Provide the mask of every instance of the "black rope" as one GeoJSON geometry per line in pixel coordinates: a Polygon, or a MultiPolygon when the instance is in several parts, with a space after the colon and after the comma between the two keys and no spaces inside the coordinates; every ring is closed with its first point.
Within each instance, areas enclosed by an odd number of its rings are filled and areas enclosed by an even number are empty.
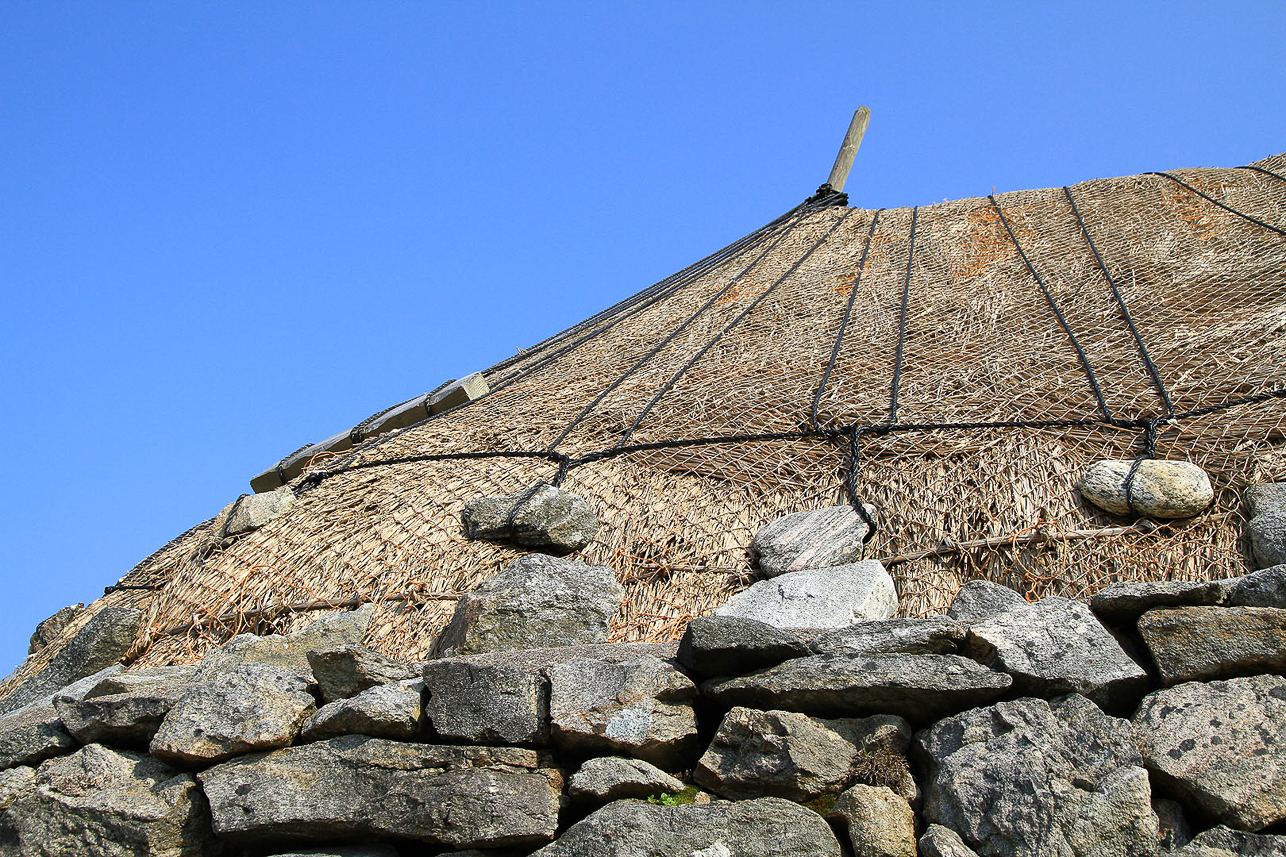
{"type": "Polygon", "coordinates": [[[1243,169],[1256,171],[1286,183],[1286,177],[1262,167],[1251,165],[1247,165],[1239,168],[1243,169]]]}
{"type": "Polygon", "coordinates": [[[1127,508],[1130,514],[1135,517],[1142,516],[1136,507],[1133,498],[1133,488],[1138,471],[1145,460],[1154,460],[1159,421],[1155,419],[1147,420],[1144,426],[1144,448],[1141,454],[1135,458],[1128,470],[1124,484],[1124,492],[1127,508]]]}
{"type": "MultiPolygon", "coordinates": [[[[1098,427],[1117,429],[1144,429],[1150,420],[1081,418],[1058,420],[1019,420],[927,423],[871,424],[812,430],[714,436],[653,442],[611,447],[575,458],[545,451],[477,451],[415,455],[361,462],[328,470],[316,470],[305,476],[295,490],[298,495],[333,477],[371,468],[414,463],[459,460],[482,460],[496,458],[529,458],[560,462],[560,472],[599,461],[640,452],[708,445],[807,439],[834,439],[851,435],[855,428],[863,433],[878,435],[941,431],[1012,429],[1056,429],[1098,427]]],[[[1175,414],[1171,422],[1176,423],[1184,420],[1238,407],[1286,397],[1286,389],[1279,389],[1175,414]]],[[[170,542],[177,542],[197,528],[195,527],[170,542]]]]}
{"type": "Polygon", "coordinates": [[[623,446],[633,434],[642,421],[663,396],[667,394],[686,372],[728,332],[737,325],[781,284],[787,279],[832,235],[851,213],[852,209],[846,209],[841,216],[792,266],[742,310],[743,311],[718,333],[686,363],[675,374],[662,388],[643,409],[623,435],[617,446],[623,446]]]}
{"type": "Polygon", "coordinates": [[[163,588],[165,584],[115,584],[104,588],[104,596],[119,591],[129,591],[133,590],[150,591],[155,591],[163,588]]]}
{"type": "Polygon", "coordinates": [[[1286,229],[1274,226],[1225,204],[1217,200],[1171,174],[1165,172],[1153,171],[1146,174],[1161,176],[1167,178],[1206,200],[1227,211],[1248,221],[1281,235],[1286,235],[1286,229]]]}
{"type": "Polygon", "coordinates": [[[841,349],[843,339],[855,302],[873,235],[881,213],[885,209],[878,209],[874,216],[864,246],[857,271],[851,286],[850,294],[827,365],[822,376],[812,403],[810,414],[812,429],[819,429],[818,413],[820,401],[841,349]]]}
{"type": "Polygon", "coordinates": [[[506,520],[506,532],[511,540],[516,534],[516,522],[521,511],[547,483],[538,480],[530,488],[526,489],[519,495],[506,520]]]}
{"type": "Polygon", "coordinates": [[[868,512],[857,491],[857,482],[860,460],[860,441],[863,431],[862,427],[854,426],[850,433],[849,468],[844,485],[849,501],[868,528],[862,540],[864,546],[873,538],[877,530],[877,524],[872,515],[868,512]]]}
{"type": "Polygon", "coordinates": [[[910,244],[907,265],[902,294],[898,338],[896,347],[894,371],[891,386],[890,409],[889,424],[897,423],[898,396],[903,357],[907,315],[909,300],[909,283],[911,274],[918,212],[918,206],[914,208],[910,230],[910,244]]]}
{"type": "Polygon", "coordinates": [[[1065,185],[1063,189],[1078,224],[1108,284],[1135,342],[1146,369],[1164,405],[1167,418],[1174,416],[1174,408],[1168,392],[1137,328],[1122,294],[1119,290],[1090,234],[1069,188],[1065,185]]]}
{"type": "Polygon", "coordinates": [[[994,195],[988,196],[1020,256],[1042,291],[1049,305],[1073,346],[1082,365],[1089,383],[1097,400],[1099,409],[1105,420],[1112,423],[1113,419],[1087,355],[1078,340],[1050,291],[1035,269],[1016,237],[994,195]]]}
{"type": "Polygon", "coordinates": [[[650,351],[603,390],[567,426],[547,448],[552,452],[574,429],[593,410],[612,392],[674,339],[737,284],[790,234],[803,218],[801,216],[779,233],[755,259],[667,336],[650,351]]]}

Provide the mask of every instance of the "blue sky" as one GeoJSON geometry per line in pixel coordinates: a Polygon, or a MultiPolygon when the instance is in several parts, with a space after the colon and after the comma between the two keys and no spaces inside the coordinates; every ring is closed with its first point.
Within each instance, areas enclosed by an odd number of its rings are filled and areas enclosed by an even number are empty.
{"type": "Polygon", "coordinates": [[[854,107],[867,103],[874,115],[847,189],[857,206],[900,206],[1177,166],[1233,166],[1286,150],[1286,3],[1207,3],[760,3],[7,3],[0,6],[0,288],[4,306],[0,388],[10,444],[0,494],[0,575],[7,598],[0,630],[0,672],[21,660],[34,623],[67,603],[91,600],[161,543],[247,491],[249,478],[295,448],[347,428],[374,411],[491,364],[684,266],[791,207],[823,182],[854,107]]]}

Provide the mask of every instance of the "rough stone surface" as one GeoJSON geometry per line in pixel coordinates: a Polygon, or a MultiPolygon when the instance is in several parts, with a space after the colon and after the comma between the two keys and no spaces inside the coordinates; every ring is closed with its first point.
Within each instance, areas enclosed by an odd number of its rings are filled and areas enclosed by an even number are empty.
{"type": "Polygon", "coordinates": [[[1071,695],[1053,702],[1026,698],[974,710],[943,720],[915,737],[927,777],[923,811],[924,821],[953,829],[982,857],[1109,857],[1113,855],[1155,855],[1158,848],[1158,822],[1150,803],[1150,786],[1128,722],[1107,716],[1085,697],[1071,695]]]}
{"type": "Polygon", "coordinates": [[[197,775],[210,801],[215,833],[232,843],[258,843],[267,838],[320,841],[369,837],[412,839],[459,848],[541,844],[551,839],[557,826],[558,796],[549,779],[540,773],[537,754],[530,750],[400,743],[361,736],[349,736],[231,760],[197,775]]]}
{"type": "Polygon", "coordinates": [[[839,822],[845,826],[854,854],[866,857],[917,857],[917,847],[914,812],[907,802],[888,788],[856,784],[842,793],[827,816],[829,820],[839,822]]]}
{"type": "Polygon", "coordinates": [[[38,624],[29,641],[28,655],[33,654],[43,649],[57,639],[68,625],[84,612],[84,603],[79,603],[62,608],[38,624]]]}
{"type": "Polygon", "coordinates": [[[956,832],[941,825],[933,824],[928,826],[926,832],[920,839],[918,844],[920,857],[978,857],[977,852],[967,846],[956,832]]]}
{"type": "Polygon", "coordinates": [[[170,709],[149,746],[152,754],[164,760],[187,765],[209,764],[240,754],[286,746],[296,737],[301,727],[315,712],[315,701],[302,678],[268,664],[244,663],[213,674],[198,673],[199,680],[170,709]]]}
{"type": "Polygon", "coordinates": [[[1253,553],[1260,567],[1265,568],[1286,563],[1286,483],[1269,483],[1252,486],[1246,490],[1245,496],[1251,511],[1251,517],[1248,527],[1253,553]]]}
{"type": "Polygon", "coordinates": [[[513,744],[542,745],[548,743],[549,731],[548,680],[541,670],[500,664],[480,665],[459,659],[441,659],[424,664],[423,674],[428,693],[425,709],[434,731],[442,740],[487,744],[513,744]]]}
{"type": "Polygon", "coordinates": [[[505,496],[480,498],[467,502],[461,515],[467,538],[512,542],[535,547],[549,547],[556,550],[575,551],[582,549],[594,539],[599,525],[595,514],[587,499],[543,483],[533,494],[528,490],[505,496]],[[509,519],[515,506],[522,503],[511,527],[509,519]]]}
{"type": "Polygon", "coordinates": [[[62,723],[58,713],[52,706],[44,705],[29,706],[0,718],[0,769],[23,765],[34,765],[49,758],[70,752],[78,746],[78,742],[71,736],[62,723]]]}
{"type": "Polygon", "coordinates": [[[480,666],[498,665],[530,672],[539,672],[568,661],[579,658],[618,663],[642,657],[654,657],[664,660],[674,660],[678,643],[672,641],[659,643],[602,643],[500,651],[458,656],[449,660],[456,660],[480,666]]]}
{"type": "Polygon", "coordinates": [[[392,683],[417,677],[417,666],[388,658],[362,645],[350,644],[331,649],[307,652],[306,657],[314,678],[319,688],[324,704],[354,696],[377,685],[392,683]]]}
{"type": "Polygon", "coordinates": [[[790,633],[760,621],[741,617],[712,615],[694,619],[688,625],[680,641],[677,656],[679,663],[694,674],[707,677],[740,675],[751,671],[774,666],[786,660],[811,655],[810,647],[790,633]]]}
{"type": "MultiPolygon", "coordinates": [[[[63,725],[59,713],[54,707],[54,696],[48,696],[36,700],[24,707],[0,716],[0,770],[17,765],[32,765],[49,758],[69,752],[76,748],[77,743],[63,725]]],[[[56,692],[58,696],[70,699],[80,699],[102,680],[121,671],[120,665],[113,665],[56,692]]]]}
{"type": "Polygon", "coordinates": [[[114,607],[103,608],[81,628],[54,657],[46,667],[25,679],[0,703],[0,713],[12,711],[53,693],[79,680],[92,675],[118,662],[132,645],[141,626],[142,612],[134,608],[114,607]]]}
{"type": "Polygon", "coordinates": [[[957,654],[968,633],[968,625],[944,615],[924,618],[891,619],[880,621],[861,622],[823,634],[813,641],[812,648],[817,654],[835,654],[864,655],[886,653],[925,654],[957,654]]]}
{"type": "Polygon", "coordinates": [[[1138,621],[1138,629],[1154,659],[1165,685],[1186,681],[1216,679],[1283,669],[1286,665],[1286,609],[1253,607],[1188,607],[1148,611],[1138,621]]]}
{"type": "Polygon", "coordinates": [[[1013,679],[1007,674],[996,672],[964,657],[948,655],[881,654],[868,656],[822,655],[788,661],[776,667],[741,677],[708,681],[702,685],[702,693],[722,703],[764,709],[778,709],[832,717],[895,714],[920,725],[996,699],[1010,687],[1013,679]]]}
{"type": "Polygon", "coordinates": [[[244,496],[234,504],[226,523],[225,533],[229,536],[241,535],[255,530],[288,511],[295,504],[295,496],[290,487],[284,486],[276,490],[244,496]]]}
{"type": "Polygon", "coordinates": [[[1134,718],[1135,730],[1146,764],[1168,791],[1190,806],[1195,806],[1230,826],[1255,831],[1286,818],[1286,677],[1263,675],[1207,683],[1189,682],[1152,693],[1143,700],[1134,718]]]}
{"type": "Polygon", "coordinates": [[[1213,499],[1214,493],[1208,476],[1201,468],[1189,462],[1169,460],[1146,459],[1138,463],[1128,500],[1126,494],[1127,477],[1136,462],[1129,460],[1101,460],[1090,465],[1083,474],[1079,487],[1082,497],[1099,508],[1117,515],[1132,515],[1165,519],[1188,518],[1203,512],[1213,499]]]}
{"type": "Polygon", "coordinates": [[[904,755],[912,732],[905,719],[884,715],[874,717],[826,720],[788,711],[761,711],[736,706],[725,715],[716,734],[694,771],[694,780],[703,787],[730,800],[773,796],[801,802],[842,789],[852,781],[858,752],[885,745],[904,755]]]}
{"type": "Polygon", "coordinates": [[[550,694],[551,738],[555,745],[566,750],[629,755],[670,770],[681,768],[696,746],[696,718],[690,703],[698,692],[694,683],[670,664],[656,658],[646,657],[617,664],[585,659],[573,660],[550,668],[550,694]]]}
{"type": "Polygon", "coordinates": [[[1255,834],[1220,826],[1203,832],[1194,838],[1187,846],[1173,852],[1171,857],[1286,857],[1286,836],[1255,834]]]}
{"type": "Polygon", "coordinates": [[[1024,695],[1049,697],[1078,691],[1102,706],[1111,707],[1135,700],[1146,688],[1149,680],[1146,671],[1127,655],[1120,645],[1083,603],[1057,597],[1051,597],[998,614],[971,625],[965,651],[981,663],[1014,676],[1014,691],[1024,695]]]}
{"type": "Polygon", "coordinates": [[[9,807],[18,797],[31,791],[34,786],[35,771],[32,767],[21,766],[0,771],[0,814],[9,807]]]}
{"type": "Polygon", "coordinates": [[[201,663],[196,679],[203,682],[210,675],[220,673],[235,665],[256,663],[274,666],[289,674],[303,677],[311,684],[313,680],[308,653],[331,650],[360,643],[367,631],[374,613],[374,605],[366,604],[354,610],[330,612],[303,628],[291,634],[260,636],[248,634],[238,635],[222,647],[207,654],[201,663]]]}
{"type": "Polygon", "coordinates": [[[1235,584],[1225,602],[1226,606],[1286,608],[1286,563],[1265,568],[1229,582],[1235,584]]]}
{"type": "MultiPolygon", "coordinates": [[[[864,539],[871,529],[856,509],[848,504],[790,514],[762,527],[755,536],[749,548],[750,557],[764,576],[769,578],[792,572],[851,564],[861,559],[864,539]]],[[[864,508],[874,521],[875,508],[868,505],[864,508]]]]}
{"type": "Polygon", "coordinates": [[[656,767],[642,760],[617,757],[598,757],[587,760],[569,780],[568,793],[572,799],[580,802],[602,804],[625,798],[642,799],[667,793],[676,794],[684,790],[684,783],[656,767]]]}
{"type": "Polygon", "coordinates": [[[100,745],[90,745],[69,756],[47,762],[35,772],[34,787],[18,797],[0,817],[0,852],[31,857],[131,857],[144,854],[160,857],[211,857],[222,850],[210,835],[208,809],[193,777],[178,773],[162,763],[143,754],[113,751],[100,745]]]}
{"type": "Polygon", "coordinates": [[[749,618],[780,628],[838,628],[860,621],[890,618],[898,610],[898,600],[892,579],[879,561],[868,560],[854,564],[794,572],[758,582],[734,596],[716,611],[716,615],[749,618]]]}
{"type": "Polygon", "coordinates": [[[356,734],[396,740],[412,740],[423,733],[422,682],[414,680],[372,687],[352,697],[326,704],[304,725],[301,735],[303,740],[313,741],[349,734],[356,734]]]}
{"type": "Polygon", "coordinates": [[[990,581],[981,579],[967,582],[957,593],[948,610],[948,617],[970,625],[1004,612],[1027,605],[1026,599],[1012,589],[990,581]]]}
{"type": "Polygon", "coordinates": [[[610,621],[625,597],[612,569],[538,554],[520,556],[509,567],[460,598],[450,623],[437,642],[444,655],[462,655],[492,651],[600,643],[607,639],[610,621]]]}
{"type": "Polygon", "coordinates": [[[1166,607],[1219,605],[1236,585],[1236,581],[1191,581],[1121,582],[1113,584],[1096,594],[1089,604],[1093,612],[1109,623],[1124,624],[1132,623],[1149,610],[1166,607]]]}
{"type": "Polygon", "coordinates": [[[664,806],[631,801],[617,801],[599,809],[567,830],[557,841],[536,852],[532,857],[691,857],[695,854],[743,857],[841,857],[840,844],[827,823],[818,814],[795,803],[776,798],[762,798],[757,800],[680,806],[664,806]]]}
{"type": "Polygon", "coordinates": [[[195,670],[195,666],[172,666],[152,668],[110,676],[97,683],[85,694],[55,694],[54,705],[67,731],[83,744],[104,743],[122,746],[147,746],[165,716],[182,694],[187,690],[195,670]]]}

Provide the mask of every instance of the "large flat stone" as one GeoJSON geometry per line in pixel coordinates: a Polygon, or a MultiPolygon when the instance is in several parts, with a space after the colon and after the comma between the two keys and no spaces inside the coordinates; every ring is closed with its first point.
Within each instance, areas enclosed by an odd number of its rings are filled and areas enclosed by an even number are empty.
{"type": "Polygon", "coordinates": [[[1286,610],[1274,608],[1242,607],[1187,607],[1149,611],[1138,620],[1138,629],[1154,659],[1164,684],[1171,685],[1185,681],[1223,678],[1286,669],[1286,610]]]}
{"type": "Polygon", "coordinates": [[[680,641],[677,656],[678,662],[695,675],[707,677],[737,675],[773,666],[791,658],[809,656],[812,652],[808,645],[792,634],[763,622],[742,617],[713,615],[692,619],[680,641]]]}
{"type": "Polygon", "coordinates": [[[322,841],[372,837],[416,840],[452,848],[530,846],[550,841],[557,827],[558,795],[534,750],[401,743],[359,736],[349,736],[227,761],[197,775],[210,801],[215,832],[229,842],[258,844],[267,840],[322,841]]]}
{"type": "Polygon", "coordinates": [[[954,830],[980,857],[1100,857],[1156,855],[1159,832],[1157,819],[1151,808],[1151,787],[1128,722],[1110,717],[1082,696],[1072,695],[1054,701],[1026,698],[973,710],[940,721],[914,739],[928,779],[922,812],[924,821],[954,830]]]}
{"type": "Polygon", "coordinates": [[[1286,678],[1271,674],[1206,683],[1190,682],[1157,691],[1144,698],[1133,719],[1144,761],[1161,783],[1184,802],[1233,827],[1255,831],[1286,818],[1286,678]]]}
{"type": "Polygon", "coordinates": [[[718,855],[744,857],[841,857],[840,845],[830,827],[818,814],[797,804],[777,798],[762,798],[755,800],[681,806],[666,806],[623,800],[608,804],[569,828],[557,841],[536,852],[532,857],[690,857],[698,853],[703,857],[718,855]]]}
{"type": "MultiPolygon", "coordinates": [[[[749,555],[765,578],[803,570],[840,566],[860,561],[865,539],[871,528],[852,505],[840,505],[790,514],[762,527],[756,534],[749,549],[749,555]]],[[[866,513],[874,520],[875,507],[865,506],[866,513]]]]}
{"type": "Polygon", "coordinates": [[[230,667],[216,674],[198,674],[199,679],[173,706],[165,716],[150,745],[150,752],[158,758],[177,764],[195,766],[210,764],[241,754],[287,746],[295,739],[304,723],[315,714],[315,702],[304,679],[268,664],[246,663],[230,667]]]}
{"type": "Polygon", "coordinates": [[[969,630],[967,624],[945,616],[861,622],[825,633],[813,640],[812,649],[819,654],[866,655],[888,653],[923,654],[958,654],[969,630]]]}
{"type": "Polygon", "coordinates": [[[1107,709],[1131,703],[1146,689],[1149,680],[1146,671],[1136,663],[1083,603],[1062,598],[1053,597],[997,614],[971,625],[965,652],[982,664],[1014,676],[1014,690],[1025,695],[1050,697],[1078,691],[1107,709]]]}
{"type": "Polygon", "coordinates": [[[464,655],[495,651],[601,643],[607,639],[610,622],[626,595],[611,569],[539,554],[527,554],[459,599],[452,619],[437,643],[444,655],[464,655]]]}
{"type": "Polygon", "coordinates": [[[852,782],[859,753],[881,747],[904,755],[911,736],[910,726],[902,718],[885,715],[863,718],[822,719],[787,711],[764,711],[734,706],[723,719],[715,736],[694,771],[694,780],[704,788],[731,800],[770,796],[803,802],[827,793],[837,792],[852,782]]]}
{"type": "Polygon", "coordinates": [[[0,852],[29,857],[213,857],[223,851],[211,834],[208,807],[194,779],[142,754],[118,752],[94,743],[71,755],[44,763],[35,773],[33,787],[20,796],[0,816],[0,852]]]}
{"type": "Polygon", "coordinates": [[[821,569],[798,571],[754,583],[716,610],[716,615],[748,618],[781,628],[807,628],[826,629],[846,626],[855,622],[891,618],[898,610],[898,600],[892,578],[877,560],[868,560],[858,563],[821,569]]]}
{"type": "Polygon", "coordinates": [[[579,658],[550,668],[550,695],[551,739],[556,747],[569,751],[602,754],[622,754],[642,759],[669,771],[686,767],[696,748],[697,724],[691,703],[698,693],[694,683],[670,664],[657,658],[646,657],[618,664],[579,658]]]}
{"type": "MultiPolygon", "coordinates": [[[[53,756],[69,753],[79,744],[67,730],[54,704],[54,696],[39,698],[24,707],[0,716],[0,769],[23,765],[34,765],[53,756]]],[[[71,700],[79,699],[105,678],[120,672],[120,665],[113,665],[59,690],[56,696],[71,700]]]]}
{"type": "Polygon", "coordinates": [[[127,747],[146,747],[171,708],[188,689],[195,671],[195,666],[171,666],[152,668],[110,676],[97,683],[87,694],[56,695],[55,706],[67,730],[82,744],[103,743],[127,747]]]}
{"type": "Polygon", "coordinates": [[[827,717],[865,716],[875,714],[894,714],[920,725],[996,699],[1010,687],[1013,678],[960,656],[935,655],[882,654],[867,656],[823,655],[797,659],[746,676],[706,681],[702,686],[702,693],[721,703],[763,709],[780,709],[827,717]]]}
{"type": "Polygon", "coordinates": [[[428,694],[425,709],[435,734],[443,740],[485,744],[526,745],[545,745],[549,739],[549,681],[542,668],[530,669],[518,665],[496,664],[481,665],[460,659],[443,659],[427,662],[422,670],[428,694]]]}
{"type": "Polygon", "coordinates": [[[1236,585],[1236,581],[1165,581],[1143,582],[1128,581],[1112,584],[1094,596],[1090,603],[1091,610],[1106,622],[1124,625],[1132,623],[1149,610],[1168,607],[1219,605],[1236,585]]]}

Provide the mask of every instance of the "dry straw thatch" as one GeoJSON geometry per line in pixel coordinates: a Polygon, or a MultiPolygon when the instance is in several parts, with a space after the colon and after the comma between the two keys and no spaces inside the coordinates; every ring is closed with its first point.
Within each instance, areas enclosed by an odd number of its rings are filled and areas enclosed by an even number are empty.
{"type": "MultiPolygon", "coordinates": [[[[315,618],[315,610],[372,601],[380,605],[367,642],[390,656],[426,658],[460,594],[518,556],[520,549],[463,538],[458,515],[469,498],[512,492],[557,475],[561,455],[573,459],[562,486],[590,499],[603,523],[598,538],[578,558],[614,567],[629,594],[613,626],[618,640],[673,639],[690,618],[711,611],[750,580],[746,548],[757,528],[785,513],[840,502],[850,465],[851,426],[866,426],[853,475],[857,496],[878,506],[880,529],[866,551],[891,567],[907,616],[939,612],[963,582],[984,576],[1034,597],[1083,595],[1116,580],[1215,578],[1243,574],[1249,564],[1241,490],[1251,481],[1285,478],[1286,376],[1286,236],[1286,188],[1286,179],[1239,167],[1098,180],[1063,189],[1026,191],[877,213],[838,205],[804,207],[713,260],[485,372],[493,392],[469,405],[313,463],[295,483],[301,495],[291,511],[249,535],[226,540],[218,517],[187,532],[136,568],[121,582],[158,588],[115,592],[98,602],[138,605],[147,621],[131,656],[148,665],[191,660],[238,631],[289,631],[315,618]],[[1196,520],[1156,525],[1113,517],[1085,505],[1074,486],[1092,460],[1139,455],[1143,421],[1170,414],[1085,234],[1091,237],[1149,352],[1178,419],[1158,425],[1156,455],[1192,460],[1211,473],[1216,503],[1196,520]],[[652,444],[766,433],[789,437],[648,447],[652,444]],[[1067,330],[1076,336],[1103,396],[1100,406],[1067,330]],[[815,409],[812,405],[842,324],[846,332],[815,409]],[[894,372],[898,372],[896,430],[888,431],[894,372]],[[556,440],[555,456],[506,457],[499,452],[547,453],[556,440]],[[1047,299],[1017,245],[1049,291],[1047,299]],[[425,459],[468,452],[477,458],[425,459]]],[[[1286,155],[1257,164],[1280,175],[1286,155]]]]}

